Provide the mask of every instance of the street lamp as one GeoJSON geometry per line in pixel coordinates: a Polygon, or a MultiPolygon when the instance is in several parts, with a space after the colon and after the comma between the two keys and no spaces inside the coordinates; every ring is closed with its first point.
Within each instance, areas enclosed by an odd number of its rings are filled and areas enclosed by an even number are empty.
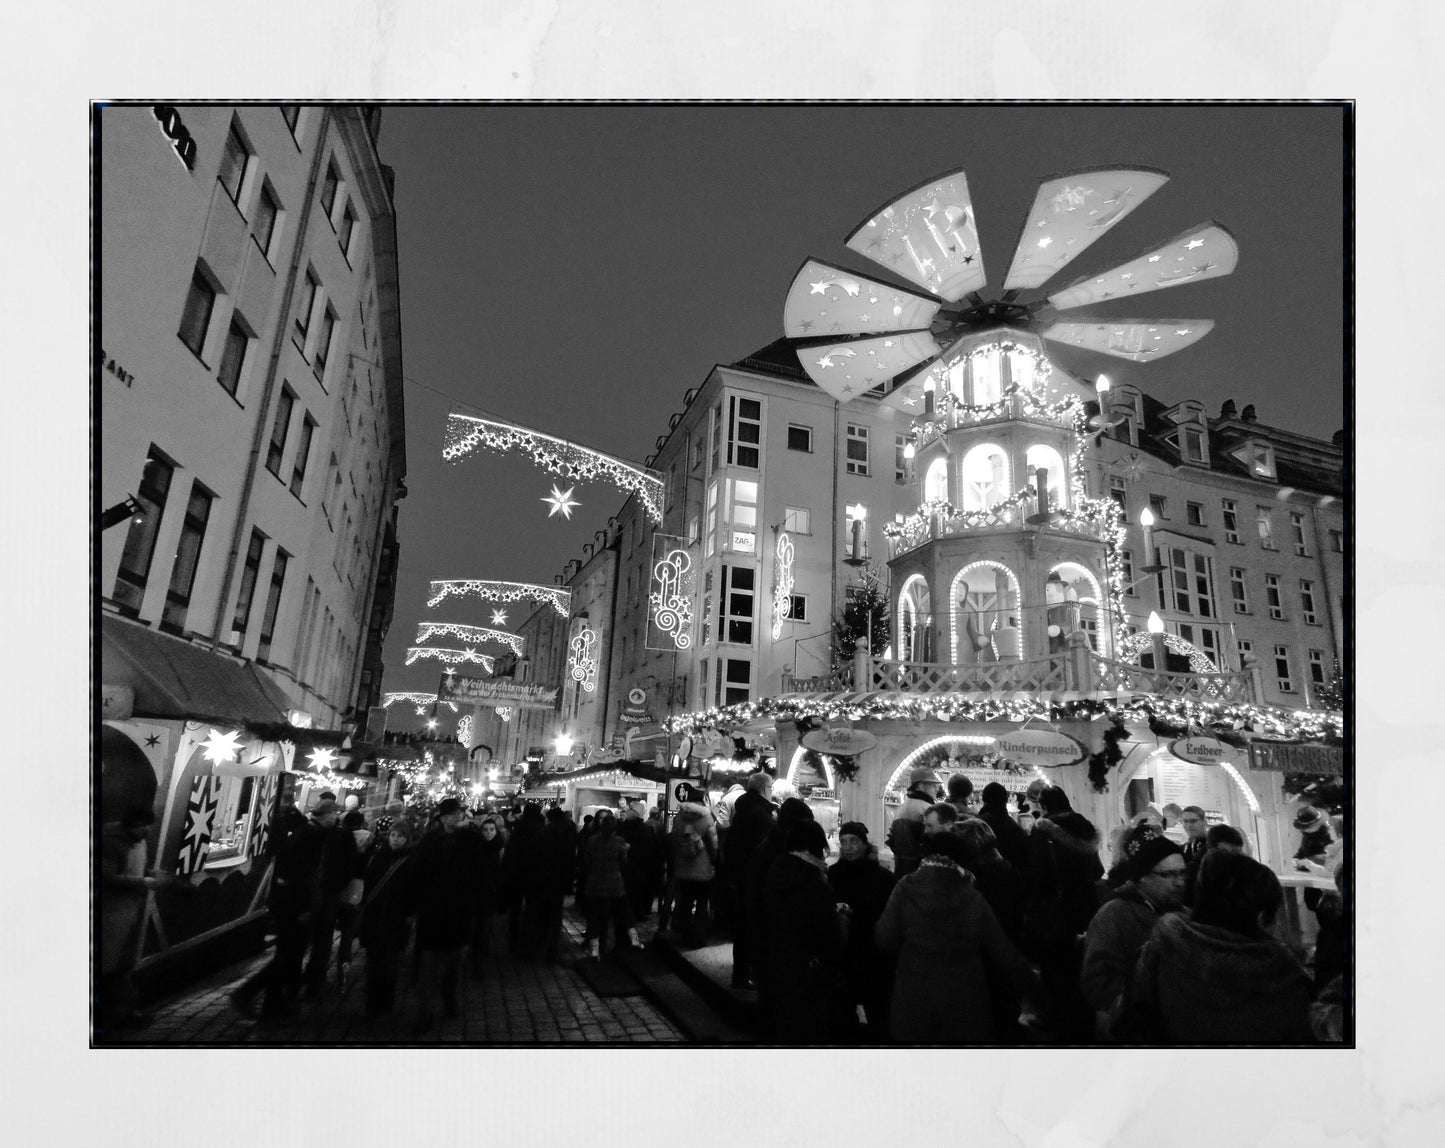
{"type": "Polygon", "coordinates": [[[574,743],[574,739],[564,733],[557,735],[554,741],[556,752],[559,757],[566,757],[571,754],[574,743]]]}

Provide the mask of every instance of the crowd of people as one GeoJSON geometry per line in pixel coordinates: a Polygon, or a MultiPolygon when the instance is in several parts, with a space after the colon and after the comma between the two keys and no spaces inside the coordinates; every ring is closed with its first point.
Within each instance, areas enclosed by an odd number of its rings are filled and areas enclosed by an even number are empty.
{"type": "MultiPolygon", "coordinates": [[[[584,960],[641,944],[637,925],[656,912],[657,933],[684,949],[731,937],[733,989],[757,995],[761,1039],[781,1044],[1298,1043],[1343,1039],[1346,920],[1339,825],[1308,806],[1298,817],[1298,867],[1334,877],[1334,891],[1308,890],[1305,903],[1319,925],[1311,973],[1280,924],[1283,895],[1277,875],[1247,855],[1244,836],[1193,807],[1145,810],[1111,835],[1106,873],[1099,833],[1058,788],[1037,781],[1012,813],[1004,786],[989,783],[975,799],[969,780],[919,767],[887,833],[891,870],[861,821],[840,824],[834,861],[827,831],[799,796],[774,801],[774,779],[761,771],[717,805],[683,801],[671,819],[639,802],[587,812],[579,825],[567,809],[530,804],[502,813],[469,810],[456,798],[441,800],[424,820],[400,805],[371,820],[324,792],[305,815],[292,806],[281,816],[269,907],[276,944],[272,958],[230,993],[232,1006],[254,1018],[291,1016],[306,1000],[348,988],[354,948],[365,949],[365,1007],[372,1017],[393,1012],[402,975],[416,985],[415,1034],[458,1012],[462,976],[480,979],[497,933],[517,960],[559,961],[566,897],[585,912],[584,960]]],[[[105,940],[133,926],[127,914],[161,878],[144,872],[144,839],[152,821],[138,813],[114,828],[103,847],[102,997],[119,1027],[140,1024],[120,945],[105,940]]]]}

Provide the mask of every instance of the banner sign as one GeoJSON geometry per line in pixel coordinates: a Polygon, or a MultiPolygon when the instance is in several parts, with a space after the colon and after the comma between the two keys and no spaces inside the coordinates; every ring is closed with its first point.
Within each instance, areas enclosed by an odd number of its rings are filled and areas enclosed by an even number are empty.
{"type": "Polygon", "coordinates": [[[838,756],[852,756],[866,751],[877,745],[878,737],[867,731],[844,727],[811,730],[799,739],[804,747],[817,752],[838,756]]]}
{"type": "Polygon", "coordinates": [[[438,691],[438,701],[474,705],[545,709],[554,709],[559,689],[538,684],[524,684],[511,681],[450,673],[442,678],[438,691]]]}
{"type": "Polygon", "coordinates": [[[628,691],[626,698],[619,701],[619,714],[623,724],[638,726],[651,724],[655,721],[647,706],[647,692],[639,687],[634,687],[628,691]]]}
{"type": "Polygon", "coordinates": [[[1326,776],[1343,776],[1345,771],[1345,756],[1343,748],[1316,744],[1300,744],[1253,740],[1249,743],[1249,769],[1256,771],[1311,774],[1326,776]]]}
{"type": "Polygon", "coordinates": [[[693,638],[693,600],[696,588],[696,573],[687,538],[654,532],[645,645],[646,650],[675,651],[690,648],[693,638]]]}
{"type": "Polygon", "coordinates": [[[1001,733],[997,739],[997,752],[1003,757],[1011,759],[1023,765],[1050,767],[1070,765],[1083,761],[1088,755],[1087,749],[1075,739],[1067,735],[1045,730],[1022,729],[1015,732],[1001,733]]]}
{"type": "Polygon", "coordinates": [[[1216,739],[1208,737],[1196,736],[1176,739],[1169,743],[1169,749],[1172,754],[1182,760],[1197,764],[1216,764],[1229,760],[1233,757],[1233,750],[1216,739]]]}

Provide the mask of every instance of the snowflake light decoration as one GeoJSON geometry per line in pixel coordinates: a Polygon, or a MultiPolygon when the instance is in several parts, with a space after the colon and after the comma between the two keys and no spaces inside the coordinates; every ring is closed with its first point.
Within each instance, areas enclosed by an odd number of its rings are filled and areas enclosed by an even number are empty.
{"type": "Polygon", "coordinates": [[[447,462],[456,462],[474,450],[483,448],[505,453],[514,452],[528,456],[545,470],[562,478],[585,482],[600,480],[610,481],[622,490],[637,495],[650,519],[659,524],[663,519],[664,481],[656,472],[570,441],[504,420],[456,413],[449,413],[442,455],[447,462]]]}
{"type": "Polygon", "coordinates": [[[427,647],[408,647],[404,664],[409,665],[421,659],[436,659],[448,664],[448,673],[451,666],[459,664],[480,664],[487,673],[492,673],[495,659],[491,656],[478,653],[475,649],[469,648],[462,650],[451,648],[427,647]]]}
{"type": "Polygon", "coordinates": [[[430,584],[430,595],[427,601],[427,607],[434,607],[450,596],[464,597],[473,595],[484,600],[507,602],[530,600],[548,603],[564,618],[570,615],[570,591],[560,587],[514,582],[475,580],[432,580],[430,584]]]}
{"type": "Polygon", "coordinates": [[[523,654],[525,640],[519,635],[503,631],[454,623],[432,622],[419,622],[416,639],[418,643],[425,642],[436,636],[453,635],[465,642],[480,643],[491,641],[506,645],[519,657],[523,654]]]}

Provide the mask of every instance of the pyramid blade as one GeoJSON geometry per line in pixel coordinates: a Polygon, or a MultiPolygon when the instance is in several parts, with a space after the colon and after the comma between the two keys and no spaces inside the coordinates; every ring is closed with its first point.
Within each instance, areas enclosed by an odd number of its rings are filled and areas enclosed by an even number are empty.
{"type": "Polygon", "coordinates": [[[1214,324],[1212,320],[1190,319],[1122,319],[1081,322],[1057,322],[1041,332],[1043,338],[1138,362],[1147,362],[1162,358],[1193,344],[1210,331],[1214,324]]]}
{"type": "Polygon", "coordinates": [[[1161,171],[1139,168],[1135,169],[1088,169],[1047,180],[1041,185],[1023,227],[1004,286],[1005,291],[1040,287],[1163,185],[1170,178],[1161,171]]]}
{"type": "Polygon", "coordinates": [[[1112,298],[1132,297],[1161,289],[1223,276],[1232,272],[1237,264],[1238,247],[1231,233],[1220,224],[1211,221],[1195,227],[1154,249],[1098,275],[1084,277],[1049,297],[1048,301],[1060,311],[1112,298]]]}
{"type": "Polygon", "coordinates": [[[941,305],[939,301],[867,278],[815,259],[809,259],[796,275],[785,302],[784,315],[785,334],[790,338],[893,332],[927,328],[941,305]]]}
{"type": "Polygon", "coordinates": [[[972,204],[963,170],[926,182],[886,206],[860,225],[845,243],[849,248],[950,302],[983,287],[986,281],[972,204]]]}
{"type": "Polygon", "coordinates": [[[939,353],[938,345],[928,331],[914,331],[870,339],[796,349],[801,366],[819,386],[841,403],[846,403],[877,386],[888,384],[893,377],[939,353]]]}

